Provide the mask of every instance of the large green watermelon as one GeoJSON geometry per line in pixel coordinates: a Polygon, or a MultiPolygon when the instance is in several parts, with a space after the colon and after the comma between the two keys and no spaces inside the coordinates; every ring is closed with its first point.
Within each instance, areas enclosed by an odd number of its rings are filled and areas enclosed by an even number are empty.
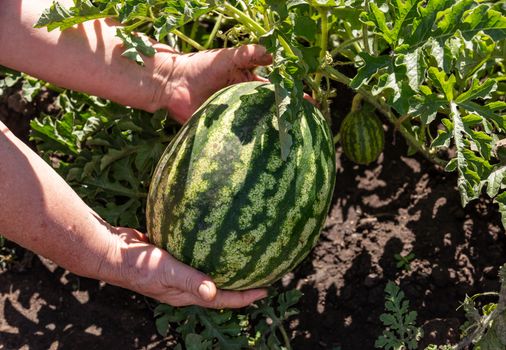
{"type": "Polygon", "coordinates": [[[174,257],[210,275],[218,286],[225,289],[244,289],[269,285],[299,264],[316,243],[329,207],[335,181],[335,152],[329,127],[319,111],[309,103],[304,104],[304,109],[290,131],[293,143],[287,161],[282,160],[280,146],[273,85],[263,83],[249,82],[231,86],[220,91],[210,98],[182,128],[161,158],[151,183],[147,208],[148,235],[153,243],[168,250],[174,257]]]}

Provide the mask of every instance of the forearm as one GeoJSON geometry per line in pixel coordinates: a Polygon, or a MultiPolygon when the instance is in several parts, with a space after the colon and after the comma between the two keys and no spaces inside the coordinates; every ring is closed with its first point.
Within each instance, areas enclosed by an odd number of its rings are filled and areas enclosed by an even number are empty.
{"type": "Polygon", "coordinates": [[[114,238],[109,232],[109,226],[105,223],[86,205],[54,170],[18,139],[0,122],[0,234],[24,247],[53,260],[58,264],[80,275],[108,280],[110,273],[110,265],[102,265],[114,238]]]}
{"type": "Polygon", "coordinates": [[[145,67],[139,66],[134,62],[121,56],[123,49],[121,41],[116,35],[117,25],[110,20],[99,20],[88,22],[62,32],[56,30],[49,33],[45,28],[39,29],[33,27],[43,10],[51,6],[52,0],[4,0],[0,8],[0,65],[21,71],[59,86],[110,99],[118,103],[153,112],[164,107],[163,103],[165,91],[162,87],[168,76],[157,71],[157,67],[170,56],[175,54],[166,46],[157,43],[160,52],[153,57],[144,57],[145,67]]]}

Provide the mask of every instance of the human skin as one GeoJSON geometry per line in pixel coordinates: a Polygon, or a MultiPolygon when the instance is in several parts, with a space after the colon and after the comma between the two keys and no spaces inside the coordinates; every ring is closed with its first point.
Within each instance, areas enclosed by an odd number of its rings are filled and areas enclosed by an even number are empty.
{"type": "MultiPolygon", "coordinates": [[[[238,292],[217,289],[210,277],[176,260],[165,251],[150,244],[144,234],[133,229],[114,227],[105,222],[85,204],[55,171],[0,123],[0,234],[28,249],[49,258],[61,266],[79,275],[97,279],[126,288],[175,306],[180,306],[193,304],[213,308],[236,308],[245,306],[266,296],[266,290],[260,289],[238,292]]],[[[239,48],[202,52],[191,55],[183,55],[160,43],[153,43],[157,50],[155,57],[144,57],[144,67],[121,57],[122,47],[120,39],[115,36],[117,24],[108,20],[98,20],[80,25],[63,32],[32,28],[42,11],[52,3],[47,0],[7,0],[2,2],[0,14],[0,65],[24,72],[57,85],[95,95],[150,112],[165,108],[178,122],[185,122],[198,107],[213,93],[223,87],[237,82],[259,79],[251,72],[255,66],[270,64],[271,58],[261,46],[250,45],[239,48]]]]}

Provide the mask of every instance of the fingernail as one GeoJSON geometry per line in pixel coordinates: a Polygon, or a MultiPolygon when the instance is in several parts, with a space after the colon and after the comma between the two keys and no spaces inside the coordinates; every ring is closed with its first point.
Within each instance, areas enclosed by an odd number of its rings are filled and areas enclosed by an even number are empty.
{"type": "Polygon", "coordinates": [[[209,285],[205,282],[204,282],[199,286],[198,291],[198,292],[201,298],[205,300],[209,300],[212,298],[211,293],[211,289],[209,285]]]}

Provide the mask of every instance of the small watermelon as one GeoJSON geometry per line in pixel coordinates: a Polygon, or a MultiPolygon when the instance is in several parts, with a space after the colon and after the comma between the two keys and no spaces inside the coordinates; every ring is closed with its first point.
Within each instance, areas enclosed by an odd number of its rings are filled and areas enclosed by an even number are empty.
{"type": "Polygon", "coordinates": [[[358,164],[366,165],[376,160],[382,152],[384,147],[384,130],[381,122],[374,112],[372,108],[362,108],[350,112],[344,119],[340,128],[341,143],[344,153],[349,159],[358,164]]]}
{"type": "Polygon", "coordinates": [[[270,285],[301,262],[317,241],[330,205],[335,181],[335,152],[330,129],[323,116],[313,105],[306,103],[289,131],[292,141],[288,159],[282,160],[273,84],[249,82],[231,86],[220,91],[210,98],[183,127],[164,153],[155,171],[149,191],[147,210],[148,236],[153,243],[167,250],[177,259],[211,276],[219,288],[238,290],[270,285]]]}

